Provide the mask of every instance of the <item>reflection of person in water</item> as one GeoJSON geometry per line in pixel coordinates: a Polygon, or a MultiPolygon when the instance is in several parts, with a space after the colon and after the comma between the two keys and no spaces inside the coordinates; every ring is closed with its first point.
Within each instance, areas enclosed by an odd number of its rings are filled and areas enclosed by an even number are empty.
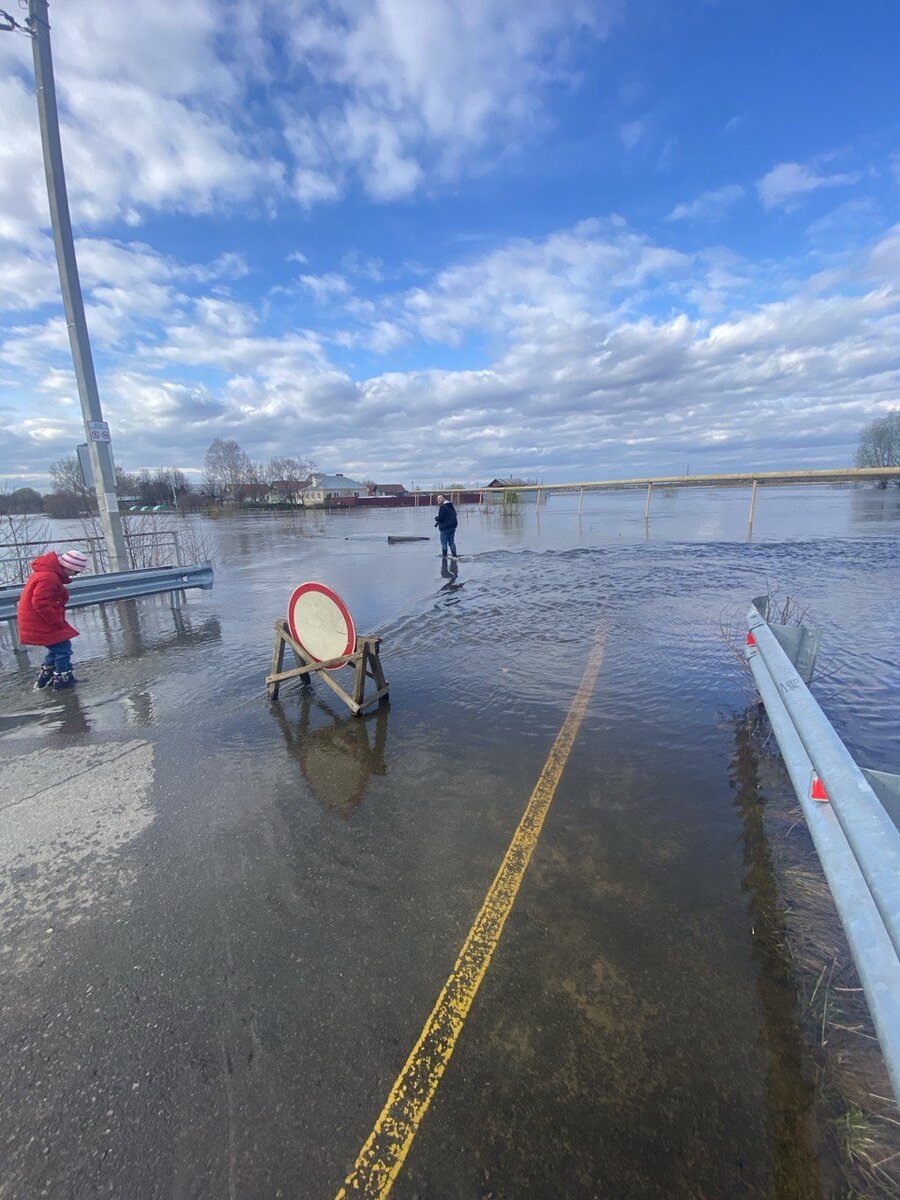
{"type": "Polygon", "coordinates": [[[82,704],[76,691],[72,690],[61,697],[61,702],[56,714],[59,719],[59,723],[53,730],[53,736],[64,742],[73,736],[87,734],[92,730],[92,724],[88,710],[82,704]]]}
{"type": "Polygon", "coordinates": [[[455,581],[458,575],[459,567],[458,562],[454,559],[449,560],[445,557],[441,558],[441,576],[451,581],[455,581]]]}
{"type": "Polygon", "coordinates": [[[344,819],[348,819],[361,802],[371,775],[386,775],[385,752],[389,703],[384,699],[369,716],[344,718],[315,696],[311,689],[303,689],[300,701],[300,720],[296,727],[289,722],[281,705],[276,702],[272,706],[290,754],[297,759],[310,790],[323,807],[344,819]],[[311,729],[314,712],[324,712],[331,722],[311,729]]]}

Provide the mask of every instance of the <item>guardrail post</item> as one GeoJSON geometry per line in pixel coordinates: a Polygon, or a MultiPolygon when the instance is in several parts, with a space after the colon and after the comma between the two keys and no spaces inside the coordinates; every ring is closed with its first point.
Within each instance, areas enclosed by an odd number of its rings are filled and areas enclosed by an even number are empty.
{"type": "Polygon", "coordinates": [[[647,484],[647,492],[644,517],[645,521],[649,519],[653,482],[647,484]]]}
{"type": "Polygon", "coordinates": [[[180,566],[183,565],[183,560],[181,552],[179,535],[177,531],[173,530],[171,533],[172,540],[176,565],[180,566]]]}
{"type": "Polygon", "coordinates": [[[754,479],[752,486],[751,501],[750,506],[747,535],[748,539],[752,538],[753,523],[756,504],[758,481],[754,479]]]}
{"type": "Polygon", "coordinates": [[[94,539],[90,539],[88,543],[92,561],[93,570],[95,574],[100,574],[97,557],[96,546],[94,539]]]}

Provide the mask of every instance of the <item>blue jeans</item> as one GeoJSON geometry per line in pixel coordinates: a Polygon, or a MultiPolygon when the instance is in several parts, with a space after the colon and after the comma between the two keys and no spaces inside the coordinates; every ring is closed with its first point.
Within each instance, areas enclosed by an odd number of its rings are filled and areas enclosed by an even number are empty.
{"type": "Polygon", "coordinates": [[[449,546],[450,553],[455,557],[457,554],[455,540],[456,527],[448,529],[439,529],[442,550],[442,554],[446,555],[449,546]]]}
{"type": "Polygon", "coordinates": [[[56,673],[63,674],[71,670],[71,660],[72,644],[71,640],[66,640],[47,647],[47,654],[43,662],[44,666],[52,668],[56,673]]]}

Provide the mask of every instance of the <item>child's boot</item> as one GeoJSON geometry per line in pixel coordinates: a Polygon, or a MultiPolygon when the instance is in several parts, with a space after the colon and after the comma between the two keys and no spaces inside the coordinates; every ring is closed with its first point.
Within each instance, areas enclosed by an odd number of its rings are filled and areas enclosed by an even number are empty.
{"type": "Polygon", "coordinates": [[[53,677],[53,687],[54,691],[64,690],[75,686],[77,682],[72,670],[62,673],[55,673],[53,677]]]}
{"type": "Polygon", "coordinates": [[[44,689],[54,680],[54,673],[53,666],[42,665],[40,673],[34,685],[36,689],[44,689]]]}

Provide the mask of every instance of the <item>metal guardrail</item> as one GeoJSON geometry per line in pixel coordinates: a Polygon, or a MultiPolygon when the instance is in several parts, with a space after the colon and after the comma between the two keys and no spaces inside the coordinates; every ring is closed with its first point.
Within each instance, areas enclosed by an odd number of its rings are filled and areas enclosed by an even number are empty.
{"type": "Polygon", "coordinates": [[[898,1105],[900,1101],[900,824],[900,775],[859,768],[806,685],[812,676],[819,633],[809,626],[790,627],[768,624],[765,597],[754,600],[747,614],[749,630],[745,653],[825,873],[868,1002],[898,1105]]]}
{"type": "MultiPolygon", "coordinates": [[[[67,608],[78,608],[155,594],[179,593],[191,588],[212,589],[214,577],[212,563],[205,562],[198,565],[143,569],[78,577],[67,584],[70,595],[67,608]]],[[[0,587],[0,621],[8,621],[15,650],[20,648],[16,620],[16,609],[24,584],[0,587]]]]}
{"type": "Polygon", "coordinates": [[[484,503],[485,497],[499,499],[514,496],[519,500],[530,498],[540,507],[552,494],[579,493],[578,514],[582,514],[586,492],[646,490],[644,520],[649,521],[652,497],[655,489],[665,493],[682,488],[750,487],[751,493],[748,521],[748,539],[752,536],[758,489],[764,486],[785,486],[799,484],[839,484],[880,483],[885,486],[890,479],[900,484],[900,466],[866,468],[803,469],[772,472],[752,472],[700,475],[626,478],[555,484],[533,483],[511,483],[498,487],[475,488],[472,493],[455,487],[414,492],[416,507],[421,500],[431,503],[437,494],[447,494],[452,498],[472,494],[479,495],[479,503],[484,503]]]}
{"type": "MultiPolygon", "coordinates": [[[[884,467],[809,469],[650,477],[641,477],[552,484],[511,484],[493,488],[488,487],[472,489],[484,493],[502,493],[506,491],[527,492],[578,492],[582,490],[642,490],[648,486],[663,487],[695,487],[728,486],[743,487],[755,484],[785,485],[809,483],[838,483],[871,482],[886,479],[900,480],[900,466],[884,467]]],[[[437,494],[441,489],[432,489],[431,494],[437,494]]],[[[444,494],[449,494],[450,489],[444,489],[444,494]]]]}

